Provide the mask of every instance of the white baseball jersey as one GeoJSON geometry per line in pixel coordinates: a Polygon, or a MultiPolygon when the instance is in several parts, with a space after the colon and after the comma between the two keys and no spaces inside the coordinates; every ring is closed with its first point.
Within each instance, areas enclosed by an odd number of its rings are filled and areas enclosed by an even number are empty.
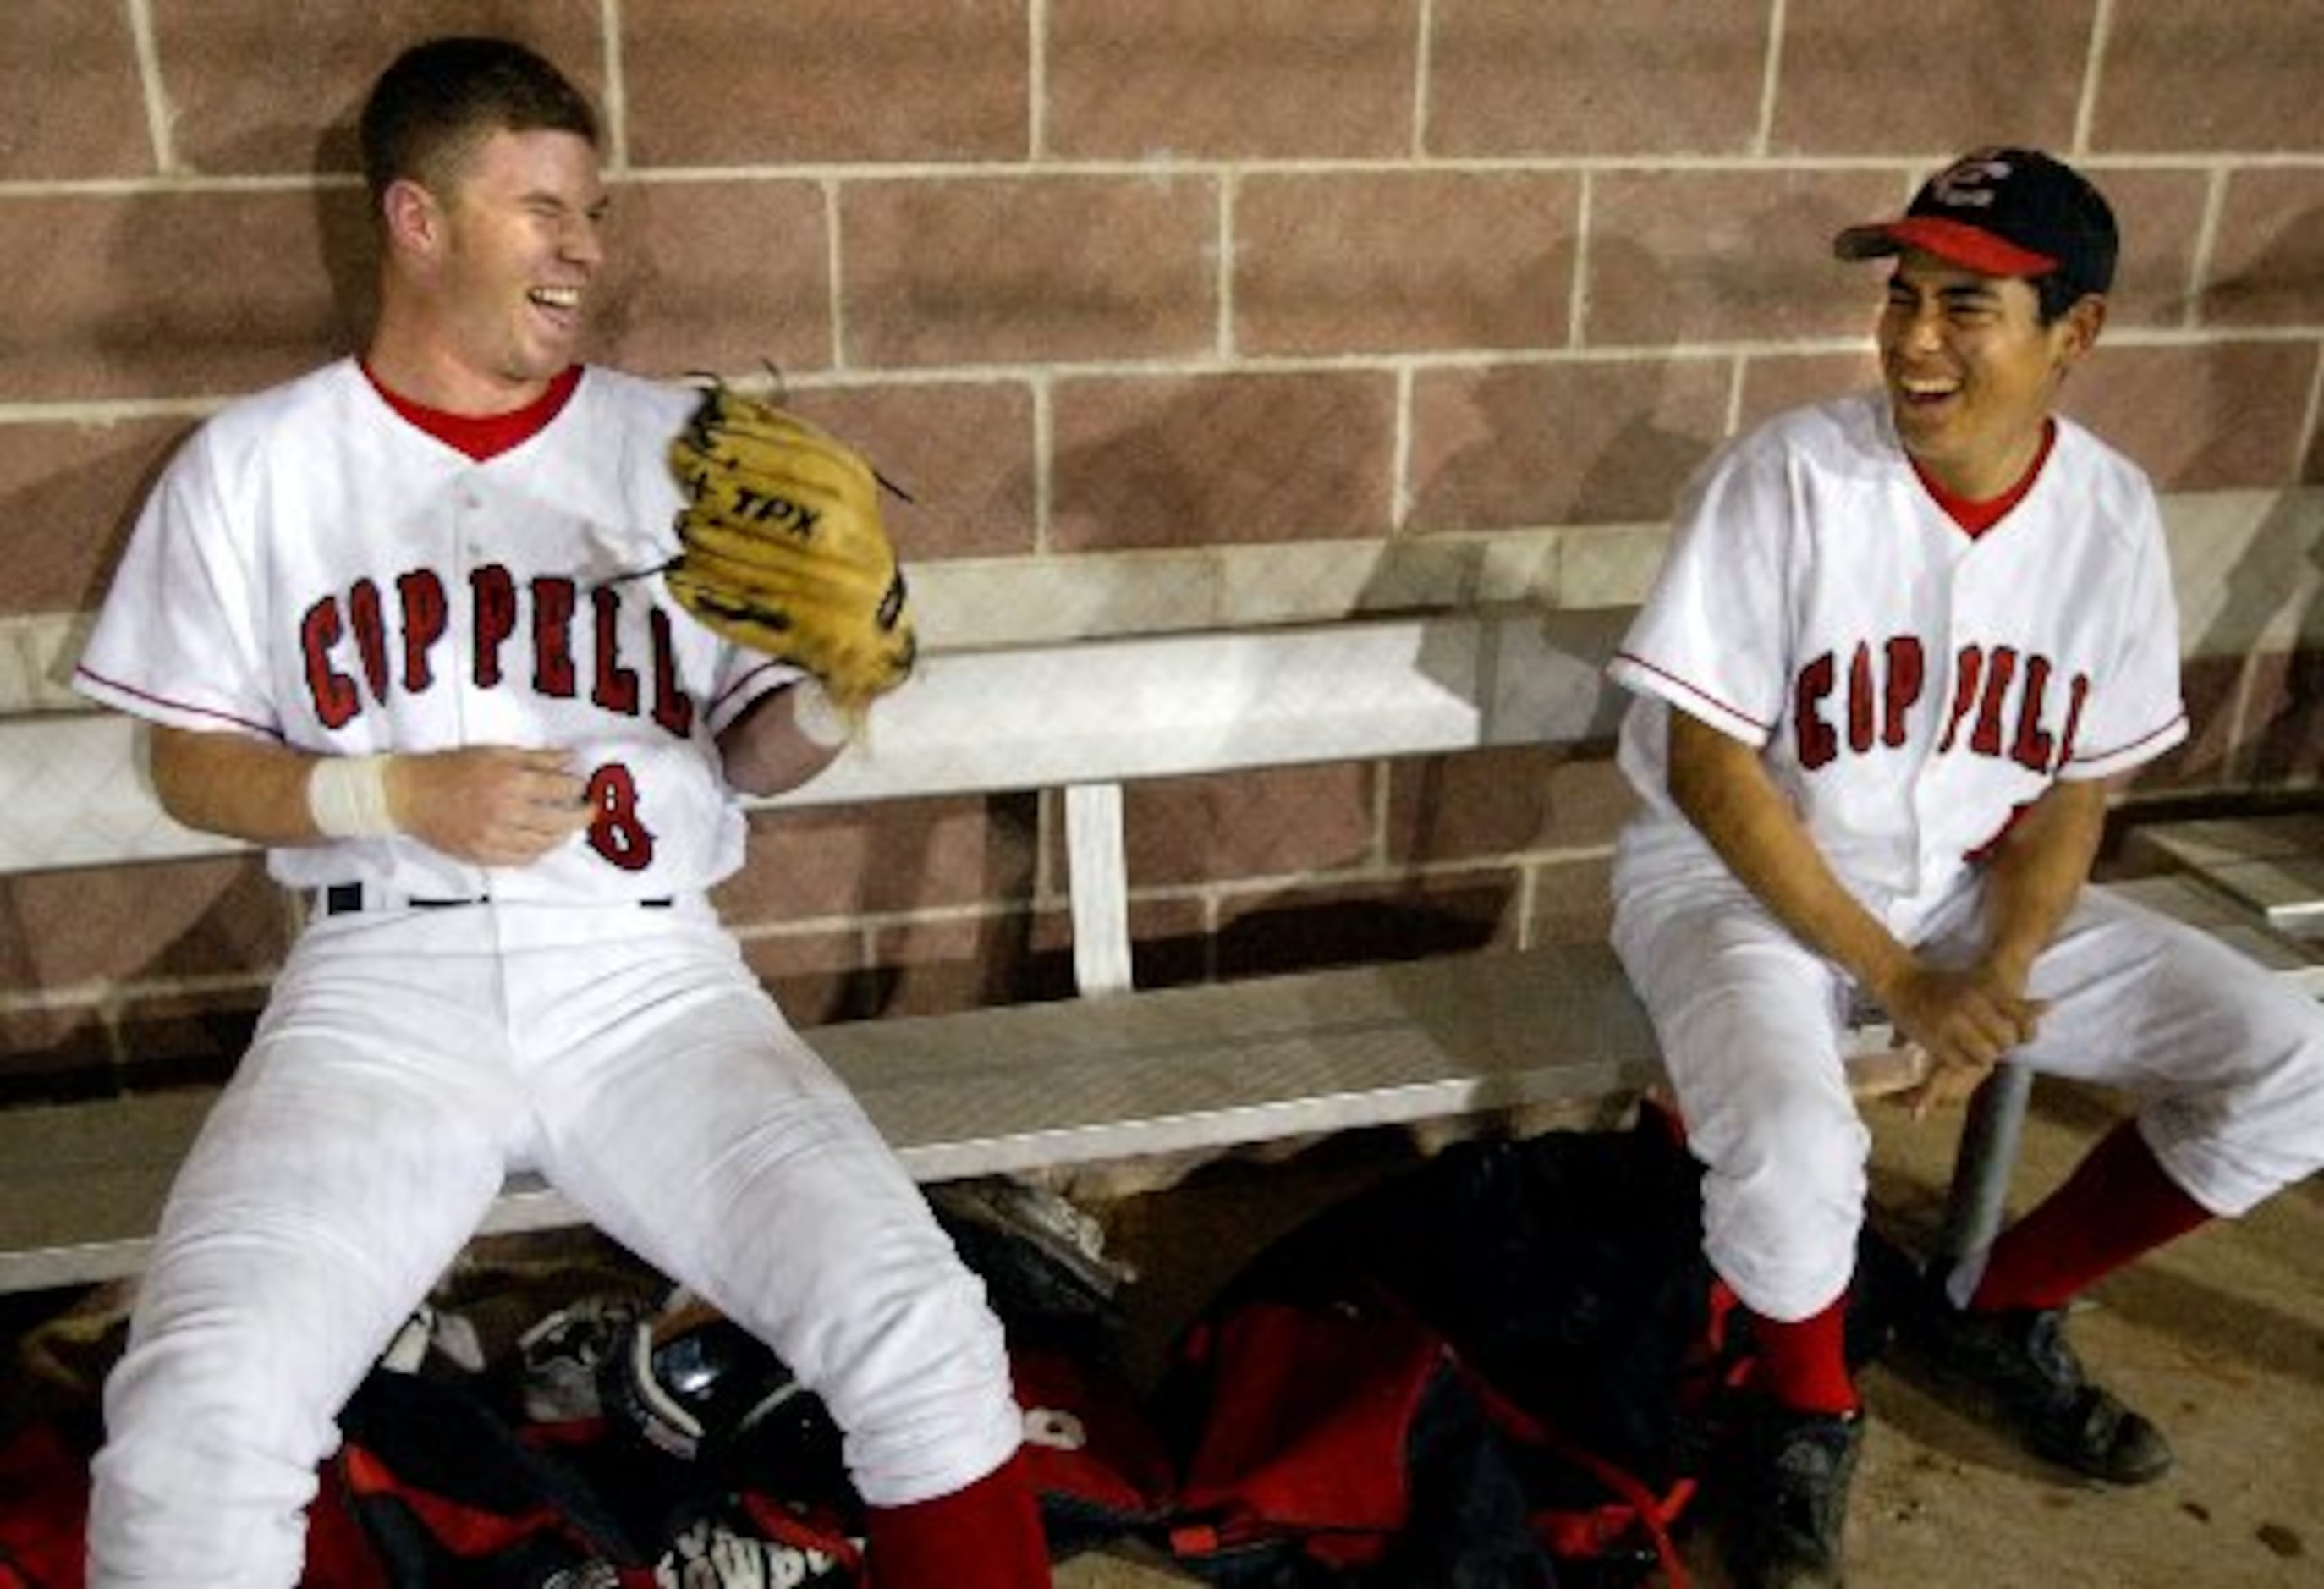
{"type": "MultiPolygon", "coordinates": [[[[1662,575],[1609,670],[1638,697],[1625,722],[1619,760],[1645,803],[1617,846],[1613,944],[1650,1014],[1704,1180],[1705,1253],[1749,1308],[1772,1319],[1804,1319],[1840,1296],[1853,1271],[1870,1139],[1843,1076],[1840,1030],[1853,993],[1840,970],[1788,932],[1730,873],[1668,798],[1665,755],[1669,712],[1684,711],[1753,746],[1845,887],[1931,965],[1969,965],[1982,949],[1984,898],[1975,858],[2055,781],[2098,778],[2136,766],[2185,737],[2172,587],[2155,500],[2140,471],[2065,420],[2024,495],[1980,535],[1960,529],[1922,481],[1895,438],[1886,397],[1870,393],[1784,415],[1714,457],[1690,489],[1662,575]]],[[[2044,1005],[2038,1033],[2010,1054],[2033,1070],[2135,1089],[2144,1140],[2172,1178],[2212,1212],[2232,1215],[2314,1169],[2324,1144],[2324,1016],[2311,1000],[2204,935],[2089,888],[2030,968],[2026,992],[2044,1005]]]]}
{"type": "Polygon", "coordinates": [[[1622,838],[1622,875],[1644,883],[1721,867],[1665,791],[1665,713],[1678,708],[1755,747],[1846,887],[1906,938],[1962,885],[1972,862],[2052,781],[2104,777],[2137,766],[2185,737],[2172,583],[2154,496],[2142,471],[2085,430],[2064,419],[2032,488],[1997,525],[1972,539],[1933,500],[1895,438],[1886,398],[1869,392],[1788,413],[1727,448],[1692,483],[1659,578],[1609,670],[1638,696],[1621,733],[1620,763],[1647,808],[1622,838]]]}
{"type": "Polygon", "coordinates": [[[332,1421],[369,1364],[476,1226],[511,1169],[538,1169],[600,1228],[765,1340],[835,1413],[855,1486],[872,1506],[897,1507],[954,1492],[999,1466],[1019,1438],[999,1324],[908,1176],[844,1086],[784,1019],[702,892],[740,864],[745,827],[714,741],[749,702],[798,674],[726,643],[676,607],[652,573],[674,553],[678,491],[662,452],[695,401],[683,391],[590,367],[540,428],[480,463],[398,411],[351,360],[228,407],[189,441],[152,493],[83,657],[77,682],[91,697],[170,725],[248,734],[309,752],[406,753],[488,744],[571,750],[596,810],[594,825],[526,867],[470,868],[406,837],[276,849],[270,868],[293,888],[357,882],[358,905],[311,916],[276,982],[256,1035],[172,1186],[124,1357],[106,1384],[107,1443],[92,1464],[91,1584],[246,1586],[298,1583],[316,1465],[337,1439],[332,1421]]]}
{"type": "Polygon", "coordinates": [[[510,450],[479,463],[397,415],[352,358],[229,406],[189,439],[150,497],[79,665],[76,687],[97,700],[178,728],[241,732],[313,753],[423,752],[484,744],[569,748],[599,815],[587,834],[521,869],[466,867],[408,837],[274,850],[269,868],[291,888],[362,881],[409,897],[610,901],[698,892],[741,864],[745,823],[721,779],[715,737],[749,701],[798,675],[728,644],[683,614],[655,577],[620,578],[659,567],[674,554],[678,489],[657,448],[679,429],[695,399],[688,392],[593,366],[544,430],[510,450]]]}

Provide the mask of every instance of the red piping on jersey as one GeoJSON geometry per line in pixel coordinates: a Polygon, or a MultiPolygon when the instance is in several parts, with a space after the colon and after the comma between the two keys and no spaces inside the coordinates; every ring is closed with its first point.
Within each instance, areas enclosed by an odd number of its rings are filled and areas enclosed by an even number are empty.
{"type": "Polygon", "coordinates": [[[2037,479],[2053,447],[2056,436],[2055,420],[2045,420],[2042,443],[2029,467],[2015,483],[1998,496],[1977,501],[1953,493],[1938,482],[1908,453],[1907,457],[1920,481],[1941,510],[1973,541],[1996,525],[2024,498],[2037,479]]]}
{"type": "Polygon", "coordinates": [[[1772,733],[1772,726],[1738,709],[1718,697],[1644,658],[1625,651],[1618,651],[1615,660],[1628,661],[1675,685],[1696,697],[1715,707],[1763,733],[1772,733]]]}
{"type": "Polygon", "coordinates": [[[2072,764],[2107,761],[2132,752],[2186,724],[2187,716],[2181,712],[2158,728],[2122,744],[2094,752],[2079,751],[2070,759],[2072,764]]]}
{"type": "Polygon", "coordinates": [[[572,364],[552,379],[540,397],[521,408],[503,413],[480,416],[460,415],[424,405],[395,393],[381,382],[366,363],[358,363],[373,387],[395,412],[420,430],[478,462],[484,462],[521,444],[545,429],[557,417],[577,387],[584,367],[572,364]]]}
{"type": "Polygon", "coordinates": [[[175,711],[211,719],[263,734],[280,743],[287,738],[279,728],[151,693],[111,679],[84,665],[76,667],[76,673],[103,686],[148,703],[175,711]]]}
{"type": "Polygon", "coordinates": [[[776,668],[788,665],[776,661],[771,660],[752,668],[735,680],[711,702],[708,710],[713,715],[769,671],[776,668]]]}

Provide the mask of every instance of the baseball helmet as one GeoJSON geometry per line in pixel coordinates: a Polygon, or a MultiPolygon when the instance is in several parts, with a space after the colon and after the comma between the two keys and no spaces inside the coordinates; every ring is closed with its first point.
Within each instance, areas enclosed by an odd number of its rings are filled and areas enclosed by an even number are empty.
{"type": "Polygon", "coordinates": [[[819,1399],[799,1384],[787,1365],[769,1348],[716,1310],[680,1296],[657,1314],[632,1321],[623,1340],[599,1364],[599,1399],[608,1421],[672,1457],[689,1463],[724,1458],[747,1446],[810,1464],[836,1464],[837,1433],[819,1399]]]}

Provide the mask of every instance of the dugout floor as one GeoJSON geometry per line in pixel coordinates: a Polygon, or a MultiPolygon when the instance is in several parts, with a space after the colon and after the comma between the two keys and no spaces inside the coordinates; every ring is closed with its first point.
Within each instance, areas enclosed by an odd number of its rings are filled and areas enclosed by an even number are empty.
{"type": "MultiPolygon", "coordinates": [[[[2180,1461],[2158,1484],[2129,1492],[2092,1490],[2045,1469],[1879,1367],[1863,1387],[1873,1417],[1847,1538],[1850,1589],[2284,1589],[2324,1584],[2324,1178],[2310,1179],[2236,1224],[2214,1224],[2101,1287],[2076,1319],[2074,1339],[2094,1373],[2165,1427],[2180,1461]]],[[[1134,1339],[1155,1346],[1235,1260],[1310,1204],[1364,1178],[1367,1168],[1343,1147],[1286,1164],[1221,1167],[1167,1192],[1124,1198],[1104,1208],[1111,1251],[1139,1264],[1134,1339]]],[[[1893,1228],[1908,1236],[1936,1226],[1958,1115],[1915,1124],[1896,1106],[1874,1103],[1876,1197],[1893,1228]]],[[[2037,1088],[2016,1182],[2015,1206],[2044,1192],[2116,1116],[2098,1095],[2048,1084],[2037,1088]]],[[[1125,1556],[1083,1556],[1058,1569],[1059,1589],[1163,1589],[1189,1581],[1167,1568],[1125,1556]]],[[[1713,1541],[1700,1525],[1681,1535],[1697,1589],[1723,1589],[1713,1541]]]]}
{"type": "MultiPolygon", "coordinates": [[[[1864,1385],[1872,1418],[1847,1545],[1852,1589],[2280,1589],[2324,1584],[2324,1177],[2287,1192],[2245,1221],[2206,1229],[2102,1287],[2075,1324],[2075,1340],[2094,1372],[2164,1426],[2180,1456],[2176,1470],[2153,1487],[2114,1493],[2084,1487],[2041,1467],[1881,1368],[1864,1385]]],[[[1130,1194],[1120,1178],[1102,1201],[1084,1187],[1078,1199],[1099,1215],[1111,1254],[1134,1263],[1128,1368],[1149,1376],[1173,1332],[1251,1252],[1315,1208],[1410,1157],[1404,1141],[1346,1137],[1277,1162],[1214,1164],[1165,1191],[1130,1194]]],[[[1875,1194],[1891,1233],[1912,1240],[1937,1224],[1959,1116],[1914,1124],[1897,1105],[1873,1103],[1875,1194]]],[[[2019,1206],[2045,1191],[2116,1117],[2104,1099],[2083,1089],[2037,1086],[2015,1188],[2019,1206]]],[[[1167,1589],[1193,1580],[1131,1554],[1092,1554],[1059,1567],[1058,1589],[1167,1589]]],[[[1680,1530],[1695,1589],[1727,1589],[1709,1529],[1697,1522],[1680,1530]]],[[[546,1250],[537,1256],[558,1289],[594,1289],[585,1255],[600,1252],[584,1233],[573,1252],[546,1250]]],[[[0,1308],[0,1336],[32,1322],[0,1308]]],[[[92,1339],[85,1361],[66,1363],[95,1372],[105,1359],[92,1339]]]]}

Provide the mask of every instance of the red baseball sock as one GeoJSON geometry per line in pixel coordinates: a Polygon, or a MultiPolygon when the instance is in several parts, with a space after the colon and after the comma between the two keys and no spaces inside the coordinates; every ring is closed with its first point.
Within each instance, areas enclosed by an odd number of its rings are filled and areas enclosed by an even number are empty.
{"type": "Polygon", "coordinates": [[[2201,1225],[2213,1216],[2165,1174],[2133,1122],[2126,1120],[2092,1149],[2067,1181],[1997,1239],[1969,1306],[1978,1311],[2060,1307],[2092,1283],[2163,1243],[2201,1225]]]}
{"type": "Polygon", "coordinates": [[[1845,1335],[1849,1294],[1844,1291],[1840,1298],[1807,1319],[1785,1323],[1753,1314],[1752,1338],[1759,1349],[1759,1364],[1754,1383],[1780,1404],[1795,1411],[1841,1414],[1854,1412],[1860,1404],[1845,1360],[1845,1335]]]}
{"type": "Polygon", "coordinates": [[[991,1474],[953,1493],[899,1507],[866,1509],[869,1577],[875,1589],[1047,1589],[1053,1580],[1038,1503],[1020,1458],[1014,1455],[991,1474]]]}

